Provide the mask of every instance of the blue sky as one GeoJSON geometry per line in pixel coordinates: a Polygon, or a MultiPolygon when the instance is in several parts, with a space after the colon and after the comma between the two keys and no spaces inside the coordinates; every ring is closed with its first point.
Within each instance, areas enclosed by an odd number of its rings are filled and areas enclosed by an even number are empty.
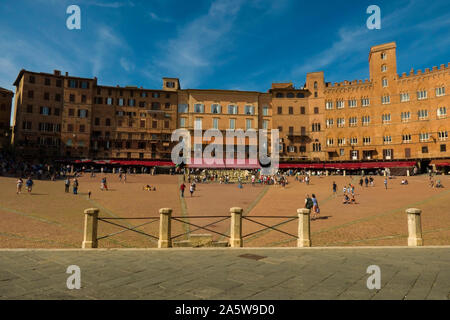
{"type": "Polygon", "coordinates": [[[450,4],[449,0],[407,1],[349,0],[343,1],[257,0],[150,0],[146,1],[130,0],[0,0],[0,86],[13,89],[12,84],[21,68],[42,72],[52,72],[56,69],[81,77],[98,77],[100,85],[133,85],[160,89],[163,76],[180,78],[182,88],[209,88],[268,91],[272,82],[292,81],[297,86],[304,85],[306,72],[325,71],[325,80],[330,82],[368,78],[368,53],[371,46],[392,41],[397,41],[398,73],[446,64],[450,61],[450,4]],[[66,7],[75,3],[81,7],[81,30],[67,30],[66,25],[66,7]],[[381,30],[368,30],[366,8],[374,3],[381,8],[381,30]]]}

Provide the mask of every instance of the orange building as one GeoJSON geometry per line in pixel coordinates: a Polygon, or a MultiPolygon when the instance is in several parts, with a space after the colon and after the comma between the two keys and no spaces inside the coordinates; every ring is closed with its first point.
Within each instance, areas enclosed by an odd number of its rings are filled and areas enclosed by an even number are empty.
{"type": "MultiPolygon", "coordinates": [[[[18,152],[24,155],[42,154],[70,158],[169,160],[172,148],[171,133],[178,128],[186,128],[192,133],[195,128],[217,129],[224,133],[228,129],[280,129],[280,162],[348,162],[398,160],[425,160],[450,158],[450,151],[447,147],[449,120],[446,113],[450,100],[445,88],[449,82],[449,65],[397,75],[395,42],[372,47],[369,56],[370,79],[347,81],[333,84],[326,82],[323,72],[308,72],[304,85],[297,87],[292,83],[273,83],[268,92],[221,90],[182,89],[177,78],[163,78],[162,90],[132,87],[111,87],[99,85],[96,78],[91,79],[74,77],[56,71],[52,74],[21,70],[15,82],[16,94],[14,106],[13,137],[12,141],[18,152]]],[[[210,140],[193,141],[193,150],[206,148],[210,140]]],[[[246,138],[244,143],[247,156],[250,146],[256,145],[259,141],[246,138]]]]}
{"type": "Polygon", "coordinates": [[[324,132],[327,156],[324,160],[332,161],[357,160],[431,159],[450,157],[450,151],[447,147],[449,120],[447,113],[450,100],[445,91],[450,80],[449,67],[444,65],[421,71],[397,74],[396,61],[396,43],[388,43],[371,48],[369,58],[370,80],[348,81],[332,84],[327,83],[324,88],[325,106],[325,128],[324,132]]]}

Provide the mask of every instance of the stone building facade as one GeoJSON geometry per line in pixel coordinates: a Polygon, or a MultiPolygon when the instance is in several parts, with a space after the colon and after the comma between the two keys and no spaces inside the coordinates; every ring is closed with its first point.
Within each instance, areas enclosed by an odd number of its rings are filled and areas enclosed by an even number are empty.
{"type": "MultiPolygon", "coordinates": [[[[192,133],[200,125],[203,131],[214,128],[224,133],[229,129],[279,129],[280,147],[280,162],[328,162],[421,159],[444,159],[450,157],[447,144],[450,121],[447,115],[450,99],[446,91],[450,80],[450,67],[445,65],[401,75],[397,75],[395,42],[372,47],[369,56],[370,79],[328,83],[323,72],[308,72],[304,86],[295,87],[293,83],[274,83],[267,92],[224,90],[182,89],[177,78],[163,78],[162,89],[146,89],[135,87],[111,87],[99,85],[97,79],[79,78],[56,71],[52,74],[21,70],[14,84],[16,88],[12,142],[18,152],[30,156],[44,152],[47,156],[102,159],[169,160],[173,145],[170,141],[171,133],[178,128],[186,128],[192,133]]],[[[192,141],[193,148],[205,148],[210,141],[192,141]]],[[[257,142],[247,138],[245,142],[246,150],[257,142]]]]}
{"type": "Polygon", "coordinates": [[[14,94],[13,92],[7,89],[0,87],[0,148],[8,148],[10,139],[10,133],[11,135],[10,129],[11,111],[12,101],[14,94]]]}

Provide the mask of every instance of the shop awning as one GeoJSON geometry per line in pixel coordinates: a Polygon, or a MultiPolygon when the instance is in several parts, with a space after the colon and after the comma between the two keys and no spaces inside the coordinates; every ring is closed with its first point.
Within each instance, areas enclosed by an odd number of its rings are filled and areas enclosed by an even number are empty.
{"type": "Polygon", "coordinates": [[[450,166],[450,159],[438,159],[440,160],[435,160],[431,161],[430,165],[434,165],[438,167],[441,167],[450,166]]]}
{"type": "Polygon", "coordinates": [[[413,167],[417,162],[409,161],[398,161],[396,162],[363,162],[341,163],[331,163],[325,164],[325,169],[346,169],[350,170],[359,169],[377,169],[390,168],[413,167]]]}

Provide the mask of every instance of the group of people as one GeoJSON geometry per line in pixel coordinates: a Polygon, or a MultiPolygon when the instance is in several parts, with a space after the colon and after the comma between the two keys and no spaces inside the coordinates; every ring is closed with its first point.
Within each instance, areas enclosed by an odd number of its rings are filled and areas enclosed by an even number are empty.
{"type": "Polygon", "coordinates": [[[148,184],[144,186],[143,189],[145,191],[156,191],[156,187],[154,186],[153,188],[148,184]]]}
{"type": "MultiPolygon", "coordinates": [[[[196,189],[196,185],[195,181],[194,181],[189,184],[189,191],[191,195],[192,198],[194,193],[194,192],[196,189]]],[[[186,188],[186,186],[183,181],[183,183],[180,186],[180,194],[183,199],[184,196],[184,192],[186,188]]]]}
{"type": "MultiPolygon", "coordinates": [[[[77,178],[78,177],[74,177],[72,183],[73,194],[78,194],[79,182],[77,178]]],[[[65,177],[67,178],[64,181],[65,189],[65,193],[69,193],[70,191],[70,189],[71,181],[69,177],[65,177]]]]}
{"type": "MultiPolygon", "coordinates": [[[[27,192],[30,193],[32,192],[32,188],[34,184],[33,179],[32,181],[31,177],[28,177],[25,184],[26,184],[27,192]]],[[[21,194],[22,192],[23,183],[23,179],[21,178],[20,177],[17,181],[17,194],[21,194]]]]}
{"type": "Polygon", "coordinates": [[[320,212],[320,210],[317,198],[316,198],[315,194],[312,194],[311,198],[308,193],[307,195],[306,193],[305,204],[305,208],[308,209],[312,211],[311,220],[315,220],[318,219],[320,212]]]}

